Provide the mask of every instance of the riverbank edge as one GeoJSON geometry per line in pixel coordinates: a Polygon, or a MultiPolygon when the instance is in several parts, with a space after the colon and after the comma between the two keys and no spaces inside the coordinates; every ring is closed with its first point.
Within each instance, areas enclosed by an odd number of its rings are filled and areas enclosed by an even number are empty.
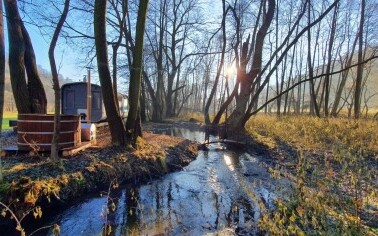
{"type": "Polygon", "coordinates": [[[37,206],[42,208],[42,212],[45,210],[52,211],[57,207],[68,207],[91,194],[100,194],[108,189],[110,184],[115,181],[118,184],[138,184],[159,178],[168,173],[179,170],[186,166],[191,162],[196,159],[198,152],[198,143],[186,139],[171,137],[167,138],[167,135],[154,135],[150,134],[155,140],[164,139],[165,144],[150,144],[148,138],[139,140],[137,150],[130,147],[107,147],[100,150],[96,153],[74,156],[69,159],[63,159],[63,166],[50,163],[45,163],[43,169],[39,169],[40,174],[33,173],[33,177],[27,174],[19,177],[19,179],[9,179],[1,184],[0,191],[0,197],[2,202],[10,207],[10,208],[20,220],[26,212],[32,212],[37,206]],[[75,165],[74,162],[83,158],[87,159],[85,165],[73,171],[67,171],[71,165],[75,165]],[[49,176],[42,172],[49,171],[49,176]]]}

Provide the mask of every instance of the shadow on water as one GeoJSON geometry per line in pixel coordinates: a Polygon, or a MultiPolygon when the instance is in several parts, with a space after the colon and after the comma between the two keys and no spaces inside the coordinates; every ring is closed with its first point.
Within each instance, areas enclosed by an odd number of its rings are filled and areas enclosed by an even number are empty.
{"type": "MultiPolygon", "coordinates": [[[[246,153],[236,150],[221,149],[215,143],[206,151],[200,151],[196,160],[179,172],[169,174],[160,179],[152,181],[147,184],[135,187],[130,186],[112,193],[112,198],[117,199],[117,208],[107,216],[107,220],[112,226],[112,235],[175,235],[179,234],[190,235],[219,234],[228,235],[253,235],[257,233],[257,223],[259,216],[259,202],[271,206],[273,199],[290,185],[286,180],[278,180],[272,179],[266,169],[260,166],[258,159],[246,153]]],[[[101,215],[106,204],[106,197],[91,199],[77,206],[71,208],[58,217],[61,228],[61,235],[100,235],[106,219],[101,215]]],[[[175,136],[179,136],[201,142],[204,138],[204,133],[200,131],[178,128],[152,130],[156,133],[163,133],[175,136]]]]}

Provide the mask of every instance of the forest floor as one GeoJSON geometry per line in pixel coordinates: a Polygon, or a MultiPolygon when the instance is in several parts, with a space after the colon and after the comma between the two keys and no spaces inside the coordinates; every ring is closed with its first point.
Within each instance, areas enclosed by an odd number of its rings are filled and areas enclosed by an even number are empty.
{"type": "MultiPolygon", "coordinates": [[[[197,143],[180,138],[144,132],[143,138],[137,140],[137,148],[130,147],[112,147],[108,128],[98,128],[96,144],[76,155],[61,159],[61,164],[53,164],[48,157],[41,154],[32,155],[28,154],[19,154],[2,157],[2,172],[4,180],[0,187],[0,196],[1,202],[9,206],[19,219],[23,218],[25,213],[35,213],[38,206],[42,206],[42,210],[65,206],[73,203],[91,193],[96,194],[108,189],[111,183],[124,184],[138,184],[161,176],[169,172],[181,169],[195,159],[197,155],[197,143]]],[[[15,145],[17,137],[14,133],[8,132],[2,143],[3,147],[15,145]]],[[[2,215],[10,216],[9,212],[0,207],[2,215]]]]}

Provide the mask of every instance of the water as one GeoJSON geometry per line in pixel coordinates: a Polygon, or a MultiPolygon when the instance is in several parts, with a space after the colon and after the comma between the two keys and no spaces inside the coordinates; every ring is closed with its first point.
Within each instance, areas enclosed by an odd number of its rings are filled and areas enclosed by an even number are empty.
{"type": "MultiPolygon", "coordinates": [[[[112,235],[210,235],[214,234],[229,235],[256,235],[259,215],[259,202],[269,206],[273,203],[274,198],[281,194],[288,185],[287,180],[276,180],[272,179],[266,169],[260,166],[258,159],[241,151],[229,151],[218,145],[212,145],[208,151],[200,151],[197,159],[182,171],[169,174],[160,179],[138,187],[127,187],[121,190],[113,190],[111,195],[117,207],[115,211],[110,213],[106,219],[104,214],[107,203],[107,197],[94,198],[71,208],[58,217],[62,235],[100,235],[106,221],[112,225],[112,235]]],[[[185,137],[196,141],[204,140],[204,133],[187,129],[173,128],[168,130],[155,130],[155,132],[185,137]]]]}

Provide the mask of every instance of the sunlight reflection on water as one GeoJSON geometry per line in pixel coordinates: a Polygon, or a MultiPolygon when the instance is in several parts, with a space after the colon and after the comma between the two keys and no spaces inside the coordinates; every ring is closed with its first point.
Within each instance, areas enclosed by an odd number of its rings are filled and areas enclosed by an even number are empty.
{"type": "MultiPolygon", "coordinates": [[[[279,182],[270,178],[266,170],[259,166],[258,159],[247,154],[228,150],[221,150],[214,148],[215,144],[207,151],[200,151],[197,159],[182,171],[169,174],[160,179],[152,181],[147,184],[134,188],[128,187],[115,193],[113,197],[118,199],[116,211],[108,215],[108,220],[113,225],[115,235],[131,235],[175,235],[179,234],[190,235],[212,235],[218,233],[222,235],[233,235],[237,234],[252,235],[256,233],[257,220],[259,216],[257,199],[262,199],[269,204],[279,193],[275,192],[279,182]]],[[[105,202],[104,198],[96,198],[88,201],[63,213],[60,220],[61,230],[61,235],[100,235],[103,223],[99,217],[101,207],[105,202]],[[88,217],[89,213],[94,217],[88,217]]],[[[205,137],[202,132],[176,128],[165,132],[190,139],[200,141],[205,137]]]]}

